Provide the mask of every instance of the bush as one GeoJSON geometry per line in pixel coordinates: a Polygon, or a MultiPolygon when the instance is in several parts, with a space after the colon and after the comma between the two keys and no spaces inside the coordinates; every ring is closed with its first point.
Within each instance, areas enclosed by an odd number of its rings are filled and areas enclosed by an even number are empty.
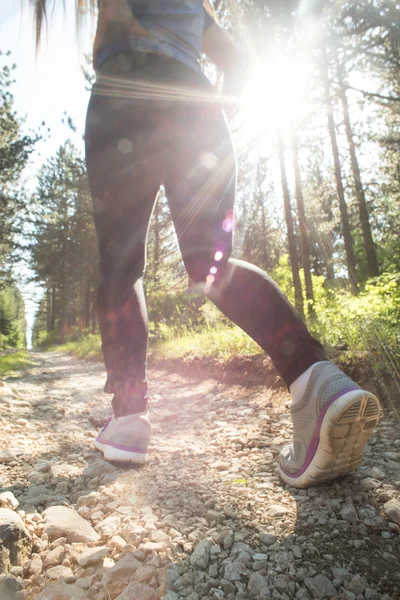
{"type": "Polygon", "coordinates": [[[399,346],[400,304],[400,273],[386,273],[379,277],[369,280],[358,296],[353,296],[349,291],[343,290],[337,291],[324,306],[316,304],[316,308],[322,339],[331,346],[350,348],[360,350],[371,350],[381,345],[382,341],[393,349],[399,346]]]}
{"type": "Polygon", "coordinates": [[[42,350],[48,349],[49,347],[54,345],[61,344],[63,340],[60,332],[56,331],[47,332],[41,329],[38,334],[34,343],[35,347],[42,350]]]}
{"type": "Polygon", "coordinates": [[[210,323],[222,318],[221,313],[207,301],[205,297],[200,294],[194,289],[182,292],[170,293],[159,292],[148,294],[149,331],[156,335],[158,339],[168,339],[183,335],[188,331],[196,331],[205,327],[210,323]]]}

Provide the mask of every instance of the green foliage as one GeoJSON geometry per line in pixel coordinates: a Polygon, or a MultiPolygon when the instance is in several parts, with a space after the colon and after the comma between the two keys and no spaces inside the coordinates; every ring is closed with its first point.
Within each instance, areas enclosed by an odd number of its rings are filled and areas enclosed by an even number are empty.
{"type": "MultiPolygon", "coordinates": [[[[20,178],[39,136],[32,137],[21,133],[21,122],[13,108],[14,100],[10,90],[13,82],[12,77],[15,65],[11,66],[6,65],[0,66],[0,273],[4,276],[4,266],[6,261],[10,260],[10,254],[17,244],[15,234],[21,232],[22,225],[20,217],[25,207],[25,201],[20,188],[20,178]]],[[[0,61],[3,55],[0,51],[0,61]]]]}
{"type": "Polygon", "coordinates": [[[37,192],[31,200],[31,210],[35,217],[31,247],[32,267],[36,275],[36,280],[45,288],[46,293],[40,305],[36,318],[34,329],[34,344],[41,343],[39,332],[44,329],[49,333],[53,331],[59,340],[67,339],[69,334],[88,329],[94,321],[97,277],[97,244],[92,216],[92,205],[87,182],[85,164],[83,159],[71,142],[67,141],[42,168],[39,174],[37,192]]]}
{"type": "Polygon", "coordinates": [[[91,360],[102,360],[103,356],[102,353],[100,336],[95,334],[88,334],[86,337],[76,341],[69,341],[61,345],[53,346],[54,350],[70,353],[80,358],[91,360]]]}
{"type": "Polygon", "coordinates": [[[368,280],[364,288],[357,297],[353,297],[348,290],[339,290],[329,298],[329,302],[316,304],[316,309],[318,316],[320,337],[329,347],[343,348],[352,352],[363,351],[374,352],[380,350],[383,342],[394,354],[399,355],[400,347],[399,327],[400,323],[400,273],[384,273],[380,277],[368,280]]]}
{"type": "MultiPolygon", "coordinates": [[[[317,318],[308,324],[313,335],[319,339],[338,363],[364,364],[367,377],[379,380],[389,374],[393,377],[399,371],[400,351],[400,273],[385,273],[378,278],[370,279],[358,296],[354,296],[345,288],[332,289],[325,286],[322,277],[315,277],[313,281],[315,296],[314,307],[317,318]]],[[[170,319],[160,323],[158,333],[150,337],[150,349],[154,357],[163,359],[190,358],[212,358],[224,361],[236,356],[261,355],[261,349],[240,329],[229,324],[217,309],[207,301],[196,309],[193,304],[191,319],[180,320],[187,307],[188,300],[183,293],[174,299],[172,293],[167,301],[170,319]]],[[[71,335],[79,339],[54,347],[83,358],[102,360],[100,335],[81,336],[76,330],[71,335]]],[[[284,257],[274,275],[285,290],[290,292],[290,270],[284,257]]],[[[50,335],[45,341],[47,345],[58,340],[50,335]]],[[[161,294],[159,310],[165,310],[161,294]]]]}
{"type": "Polygon", "coordinates": [[[188,329],[195,329],[205,324],[204,315],[202,309],[205,299],[189,290],[189,291],[173,293],[171,292],[153,292],[148,294],[148,307],[150,326],[150,330],[163,337],[165,331],[173,331],[177,334],[188,329]]]}
{"type": "Polygon", "coordinates": [[[242,486],[246,487],[248,484],[248,480],[244,478],[241,478],[230,481],[225,481],[225,484],[228,485],[235,485],[242,486]]]}
{"type": "Polygon", "coordinates": [[[179,337],[175,337],[174,332],[166,332],[163,340],[156,342],[154,348],[156,355],[164,358],[203,357],[210,357],[220,359],[227,359],[234,356],[242,356],[259,354],[261,350],[257,344],[246,334],[239,328],[220,323],[214,326],[205,325],[202,329],[181,331],[179,337]]]}
{"type": "MultiPolygon", "coordinates": [[[[314,336],[318,338],[325,347],[335,353],[340,350],[344,361],[367,354],[374,355],[374,368],[382,369],[391,368],[399,362],[400,354],[400,272],[384,272],[380,277],[368,279],[357,297],[352,294],[346,281],[340,278],[327,282],[321,277],[313,276],[314,302],[313,306],[317,317],[307,323],[314,336]]],[[[283,256],[272,276],[293,304],[294,298],[291,280],[291,274],[287,256],[283,256]]],[[[304,279],[301,272],[301,278],[304,290],[304,279]]]]}
{"type": "Polygon", "coordinates": [[[49,349],[53,346],[62,344],[63,342],[60,332],[56,331],[47,332],[47,331],[43,329],[41,330],[36,330],[34,335],[33,342],[35,349],[45,350],[49,349]]]}
{"type": "Polygon", "coordinates": [[[7,353],[0,355],[0,377],[18,376],[20,371],[25,369],[31,365],[32,365],[32,361],[27,351],[19,351],[7,353]]]}
{"type": "Polygon", "coordinates": [[[25,347],[25,336],[26,326],[24,302],[19,289],[12,283],[0,291],[0,350],[8,348],[21,348],[25,347]]]}
{"type": "MultiPolygon", "coordinates": [[[[285,220],[278,177],[277,149],[273,139],[282,122],[291,123],[299,145],[300,182],[305,204],[314,299],[311,304],[315,315],[308,325],[327,347],[351,354],[374,352],[378,359],[398,356],[398,273],[400,269],[399,100],[399,24],[396,5],[385,0],[352,2],[344,0],[332,12],[333,3],[325,3],[326,11],[319,15],[320,1],[306,8],[297,0],[274,1],[268,4],[260,0],[240,0],[232,14],[231,2],[214,3],[224,26],[242,29],[235,41],[247,43],[248,32],[262,62],[269,55],[274,59],[299,57],[311,66],[312,73],[305,82],[307,102],[302,117],[282,113],[265,99],[265,113],[274,113],[268,126],[258,114],[257,132],[249,134],[240,124],[240,114],[233,128],[239,167],[234,254],[267,270],[294,304],[292,273],[288,264],[285,220]],[[361,181],[366,197],[366,208],[378,257],[380,279],[366,280],[368,275],[366,245],[354,188],[354,166],[349,159],[343,124],[343,110],[338,93],[337,58],[343,63],[344,75],[354,75],[367,90],[346,89],[350,103],[350,122],[361,170],[361,181]],[[355,252],[357,274],[362,282],[358,297],[351,296],[346,278],[349,262],[343,239],[343,221],[347,222],[352,233],[348,242],[355,252]],[[335,177],[326,126],[327,109],[335,118],[334,133],[340,144],[339,171],[335,177]],[[322,33],[319,42],[306,44],[303,30],[305,11],[315,11],[314,30],[322,33]],[[320,66],[321,47],[326,49],[330,102],[325,98],[320,66]],[[343,183],[349,219],[339,209],[336,188],[343,183]]],[[[37,193],[32,203],[36,219],[32,257],[37,279],[46,289],[35,324],[35,341],[42,345],[68,340],[68,347],[86,356],[99,354],[99,339],[86,333],[95,331],[96,246],[83,161],[71,144],[66,143],[41,171],[37,193]]],[[[208,302],[190,292],[181,291],[187,280],[180,257],[166,197],[161,193],[153,214],[148,235],[147,271],[145,281],[149,307],[151,342],[166,356],[224,356],[261,351],[247,336],[234,327],[208,302]]],[[[282,127],[282,151],[292,205],[294,228],[292,249],[300,246],[289,138],[282,127]]],[[[269,84],[268,94],[279,98],[281,83],[273,81],[273,69],[264,75],[269,84]]],[[[15,222],[13,212],[5,221],[8,228],[15,222]]],[[[5,168],[7,181],[13,181],[14,174],[5,168]]],[[[292,89],[300,108],[300,90],[292,89]]],[[[304,272],[299,270],[305,299],[304,272]]],[[[8,118],[11,132],[13,120],[8,118]]]]}

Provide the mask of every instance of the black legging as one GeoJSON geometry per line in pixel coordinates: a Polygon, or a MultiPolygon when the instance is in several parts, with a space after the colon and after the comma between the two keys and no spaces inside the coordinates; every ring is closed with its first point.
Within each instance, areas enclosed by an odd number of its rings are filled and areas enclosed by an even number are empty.
{"type": "Polygon", "coordinates": [[[143,285],[148,225],[160,184],[164,184],[184,263],[191,281],[204,284],[209,297],[223,313],[250,335],[272,359],[282,378],[288,386],[314,362],[326,359],[322,347],[309,333],[295,310],[268,275],[251,264],[231,258],[233,210],[236,181],[236,163],[229,130],[223,113],[213,100],[211,84],[177,61],[154,54],[132,52],[113,56],[104,63],[93,88],[88,110],[86,128],[86,156],[100,256],[100,276],[97,305],[103,352],[108,376],[106,390],[114,393],[113,405],[116,416],[145,410],[147,401],[146,361],[148,324],[143,285]]]}

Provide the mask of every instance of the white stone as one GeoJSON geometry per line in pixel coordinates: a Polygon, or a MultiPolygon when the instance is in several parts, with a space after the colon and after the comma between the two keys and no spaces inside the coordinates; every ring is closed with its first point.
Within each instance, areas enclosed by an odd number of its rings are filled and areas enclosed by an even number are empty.
{"type": "Polygon", "coordinates": [[[103,547],[92,548],[84,552],[79,556],[77,561],[80,566],[85,567],[96,563],[103,559],[107,555],[109,551],[108,547],[103,546],[103,547]]]}
{"type": "Polygon", "coordinates": [[[53,506],[44,511],[45,521],[45,527],[44,529],[50,540],[54,540],[60,537],[66,537],[68,543],[77,542],[96,542],[100,539],[99,535],[88,522],[84,519],[74,510],[64,506],[53,506]]]}
{"type": "Polygon", "coordinates": [[[142,550],[147,553],[148,552],[154,552],[152,551],[159,552],[165,550],[165,544],[161,542],[145,542],[141,547],[142,550]]]}
{"type": "Polygon", "coordinates": [[[96,532],[102,536],[106,536],[110,537],[117,533],[120,526],[121,521],[121,517],[112,515],[104,519],[96,524],[95,528],[96,532]]]}
{"type": "Polygon", "coordinates": [[[56,584],[52,584],[45,587],[37,598],[36,600],[85,600],[86,596],[85,591],[79,587],[75,585],[69,585],[65,583],[58,583],[56,584]]]}
{"type": "Polygon", "coordinates": [[[384,504],[384,511],[387,517],[392,521],[398,525],[400,525],[400,501],[396,499],[393,498],[384,504]]]}
{"type": "Polygon", "coordinates": [[[17,458],[15,454],[12,450],[8,449],[2,449],[4,450],[0,450],[0,463],[8,463],[13,462],[17,460],[17,458]]]}
{"type": "Polygon", "coordinates": [[[62,545],[58,545],[49,552],[44,560],[43,567],[44,569],[61,564],[64,559],[65,555],[65,550],[62,545]]]}
{"type": "Polygon", "coordinates": [[[46,461],[41,461],[37,463],[36,463],[34,467],[35,472],[46,473],[51,470],[51,466],[50,462],[46,461]]]}
{"type": "Polygon", "coordinates": [[[169,537],[164,531],[160,530],[155,530],[157,531],[152,531],[150,535],[150,540],[153,542],[168,542],[170,541],[169,537]]]}
{"type": "Polygon", "coordinates": [[[144,538],[147,534],[147,530],[139,525],[133,524],[125,524],[121,529],[120,535],[128,542],[136,546],[140,544],[140,543],[144,538]]]}
{"type": "Polygon", "coordinates": [[[72,478],[80,476],[83,470],[73,465],[63,463],[59,464],[52,465],[50,470],[51,474],[54,478],[61,477],[65,477],[72,478]]]}
{"type": "Polygon", "coordinates": [[[129,552],[118,561],[112,568],[107,571],[107,577],[111,582],[128,581],[132,576],[142,565],[142,563],[134,557],[133,553],[129,552]]]}
{"type": "Polygon", "coordinates": [[[19,505],[19,503],[12,492],[8,491],[7,491],[0,494],[0,507],[3,508],[7,508],[12,510],[16,510],[16,509],[19,505]]]}
{"type": "Polygon", "coordinates": [[[41,558],[38,554],[34,553],[31,557],[27,564],[25,565],[24,570],[24,575],[25,577],[29,577],[33,575],[40,575],[43,569],[43,563],[41,558]]]}
{"type": "Polygon", "coordinates": [[[46,576],[51,579],[57,580],[60,579],[64,579],[69,576],[72,575],[72,570],[69,568],[62,565],[58,565],[53,567],[52,567],[46,571],[46,576]]]}
{"type": "Polygon", "coordinates": [[[267,512],[269,516],[274,517],[280,517],[284,516],[290,512],[290,510],[286,507],[282,505],[278,504],[273,504],[268,508],[267,512]]]}
{"type": "Polygon", "coordinates": [[[159,597],[156,591],[152,588],[145,584],[139,583],[131,583],[121,594],[117,596],[116,600],[131,600],[135,599],[139,600],[158,600],[159,597]]]}

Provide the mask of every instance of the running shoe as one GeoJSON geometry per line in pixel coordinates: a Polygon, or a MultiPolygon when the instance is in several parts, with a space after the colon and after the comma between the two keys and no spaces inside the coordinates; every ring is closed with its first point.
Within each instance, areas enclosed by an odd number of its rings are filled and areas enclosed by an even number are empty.
{"type": "Polygon", "coordinates": [[[290,407],[293,420],[293,442],[282,450],[280,459],[279,470],[281,478],[292,487],[304,488],[334,479],[355,470],[360,464],[366,445],[378,422],[381,410],[379,401],[373,394],[363,390],[331,362],[323,361],[315,365],[311,372],[309,381],[303,397],[290,407]]]}
{"type": "Polygon", "coordinates": [[[151,432],[151,427],[148,412],[116,418],[115,415],[105,424],[99,433],[95,441],[95,446],[102,452],[106,460],[125,463],[132,463],[141,464],[145,463],[151,432]]]}

